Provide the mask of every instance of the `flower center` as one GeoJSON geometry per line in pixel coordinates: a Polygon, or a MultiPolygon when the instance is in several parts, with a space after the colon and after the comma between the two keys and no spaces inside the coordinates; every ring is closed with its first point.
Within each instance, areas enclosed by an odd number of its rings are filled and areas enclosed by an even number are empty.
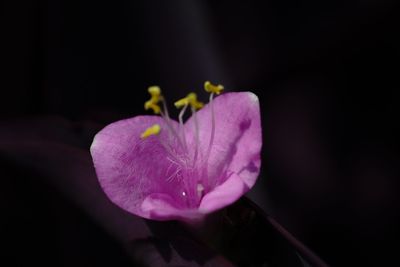
{"type": "MultiPolygon", "coordinates": [[[[161,93],[161,89],[157,86],[152,86],[147,89],[151,96],[150,100],[146,101],[144,107],[147,110],[151,109],[156,114],[160,114],[164,121],[167,135],[166,139],[158,138],[159,142],[164,148],[167,153],[167,159],[170,163],[170,166],[166,172],[166,180],[170,181],[177,179],[182,186],[179,195],[182,197],[189,207],[193,207],[198,206],[203,196],[212,189],[209,180],[207,166],[214,140],[215,130],[215,121],[213,101],[214,96],[220,94],[224,88],[222,85],[213,85],[207,80],[204,85],[204,90],[210,93],[209,102],[211,113],[211,131],[207,150],[200,150],[199,129],[199,125],[197,117],[197,110],[201,109],[204,105],[202,102],[198,101],[196,94],[192,92],[185,97],[175,102],[174,104],[176,108],[181,109],[178,116],[178,126],[176,127],[169,115],[166,101],[161,93]],[[184,127],[184,123],[183,119],[184,115],[189,108],[192,114],[194,129],[193,143],[189,146],[184,127]],[[200,152],[205,151],[205,155],[200,152]]],[[[141,138],[143,139],[159,135],[164,129],[158,124],[154,124],[148,128],[141,134],[141,138]]]]}

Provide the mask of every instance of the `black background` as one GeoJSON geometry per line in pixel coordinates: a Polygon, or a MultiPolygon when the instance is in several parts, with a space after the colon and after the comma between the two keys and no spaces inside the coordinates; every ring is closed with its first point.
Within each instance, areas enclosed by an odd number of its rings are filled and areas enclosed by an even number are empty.
{"type": "MultiPolygon", "coordinates": [[[[262,174],[250,197],[326,261],[335,266],[383,264],[396,259],[396,246],[390,243],[397,240],[400,210],[399,163],[399,64],[400,44],[398,40],[399,15],[394,1],[165,1],[50,1],[3,1],[1,9],[1,82],[0,115],[4,132],[15,122],[24,125],[25,120],[48,117],[66,120],[75,125],[95,125],[87,132],[80,127],[74,128],[82,137],[78,146],[89,149],[92,136],[101,126],[119,119],[143,114],[143,103],[148,97],[146,89],[149,85],[159,84],[170,102],[196,89],[202,99],[207,99],[201,88],[205,80],[224,84],[228,91],[252,91],[259,96],[262,111],[264,144],[262,174]]],[[[2,186],[2,206],[6,209],[2,230],[6,235],[4,243],[9,247],[17,266],[42,261],[61,266],[87,265],[104,266],[127,264],[118,244],[98,226],[75,204],[53,191],[52,187],[24,169],[16,170],[16,163],[8,160],[2,167],[5,182],[2,186]]]]}

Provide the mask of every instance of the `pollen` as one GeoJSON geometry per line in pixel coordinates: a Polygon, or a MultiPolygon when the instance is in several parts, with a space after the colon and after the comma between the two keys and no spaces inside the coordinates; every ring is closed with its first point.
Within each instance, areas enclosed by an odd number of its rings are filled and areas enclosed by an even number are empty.
{"type": "Polygon", "coordinates": [[[224,90],[224,86],[219,84],[217,85],[213,85],[210,81],[206,81],[204,84],[204,88],[206,92],[213,93],[217,94],[218,95],[224,90]]]}
{"type": "Polygon", "coordinates": [[[150,86],[148,89],[148,91],[151,96],[150,100],[146,101],[144,105],[145,110],[147,110],[152,109],[155,114],[159,114],[161,112],[161,108],[158,104],[159,102],[163,100],[162,94],[161,93],[161,89],[157,86],[150,86]]]}
{"type": "Polygon", "coordinates": [[[150,86],[148,89],[149,94],[150,94],[152,99],[156,101],[159,101],[162,95],[161,94],[161,90],[159,86],[150,86]]]}
{"type": "Polygon", "coordinates": [[[160,114],[161,110],[161,108],[158,104],[153,102],[150,100],[148,101],[146,101],[144,106],[145,110],[147,110],[152,109],[155,114],[160,114]]]}
{"type": "Polygon", "coordinates": [[[160,133],[161,129],[160,125],[159,124],[155,124],[153,125],[148,128],[141,134],[141,138],[144,139],[152,135],[158,135],[160,133]]]}
{"type": "Polygon", "coordinates": [[[174,103],[174,104],[177,108],[181,108],[189,105],[196,110],[197,110],[203,107],[204,105],[203,103],[197,100],[197,96],[196,94],[192,92],[193,93],[189,93],[186,97],[179,100],[174,103]]]}

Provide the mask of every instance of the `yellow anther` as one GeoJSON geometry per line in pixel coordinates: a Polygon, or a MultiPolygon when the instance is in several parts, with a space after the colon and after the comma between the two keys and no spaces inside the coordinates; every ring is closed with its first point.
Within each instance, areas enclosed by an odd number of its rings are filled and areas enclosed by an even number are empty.
{"type": "Polygon", "coordinates": [[[156,102],[160,101],[161,95],[161,91],[160,87],[156,86],[150,86],[148,89],[149,94],[151,95],[151,99],[156,102]]]}
{"type": "Polygon", "coordinates": [[[152,109],[155,114],[159,114],[161,112],[161,108],[158,104],[162,99],[161,91],[159,87],[157,86],[152,86],[148,88],[148,91],[151,96],[151,99],[147,101],[146,101],[144,106],[145,110],[152,109]]]}
{"type": "Polygon", "coordinates": [[[192,92],[193,93],[189,93],[187,97],[192,108],[196,109],[196,110],[201,108],[205,105],[203,103],[197,100],[197,96],[196,94],[192,92]]]}
{"type": "Polygon", "coordinates": [[[186,97],[179,100],[174,103],[174,104],[177,108],[181,108],[185,106],[189,105],[196,110],[201,108],[205,105],[203,103],[197,100],[197,96],[196,94],[192,92],[193,93],[189,93],[186,97]]]}
{"type": "Polygon", "coordinates": [[[145,130],[141,135],[141,138],[144,139],[152,135],[158,135],[160,133],[161,129],[160,125],[159,124],[155,124],[145,130]]]}
{"type": "Polygon", "coordinates": [[[205,91],[209,92],[210,93],[214,93],[218,95],[224,90],[224,86],[220,85],[221,84],[217,85],[213,85],[210,81],[206,81],[204,84],[205,91]]]}
{"type": "Polygon", "coordinates": [[[151,100],[147,101],[146,101],[144,106],[145,110],[147,110],[152,109],[155,114],[159,114],[161,111],[161,107],[157,104],[155,103],[151,100]]]}
{"type": "Polygon", "coordinates": [[[175,107],[178,108],[185,107],[183,106],[189,105],[189,101],[186,96],[185,98],[183,98],[179,100],[174,103],[175,107]]]}

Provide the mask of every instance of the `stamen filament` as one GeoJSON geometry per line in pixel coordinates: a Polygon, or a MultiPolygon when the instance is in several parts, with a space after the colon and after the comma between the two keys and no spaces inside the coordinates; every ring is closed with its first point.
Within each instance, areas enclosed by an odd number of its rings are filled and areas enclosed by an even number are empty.
{"type": "Polygon", "coordinates": [[[195,128],[195,152],[193,160],[193,167],[195,166],[197,159],[198,155],[199,141],[199,127],[197,117],[196,111],[194,107],[191,108],[192,112],[192,115],[194,120],[195,128]]]}
{"type": "Polygon", "coordinates": [[[184,146],[185,144],[185,148],[187,151],[187,143],[185,134],[184,130],[183,117],[186,110],[188,106],[188,104],[185,104],[181,111],[180,110],[179,117],[180,131],[182,135],[184,146]]]}
{"type": "Polygon", "coordinates": [[[214,110],[213,99],[214,93],[211,93],[210,95],[209,102],[211,110],[211,132],[210,139],[207,151],[205,160],[205,164],[207,165],[208,159],[210,155],[212,146],[213,144],[215,133],[215,119],[214,110]]]}
{"type": "Polygon", "coordinates": [[[162,117],[165,121],[168,129],[171,135],[177,138],[179,144],[184,150],[186,149],[181,138],[177,133],[171,122],[171,119],[170,119],[167,107],[166,102],[167,101],[163,100],[163,108],[165,112],[165,114],[162,110],[160,113],[162,117]]]}
{"type": "MultiPolygon", "coordinates": [[[[161,116],[164,120],[170,133],[168,136],[169,140],[169,145],[171,142],[171,136],[173,136],[177,139],[179,144],[181,145],[184,150],[187,150],[187,147],[185,147],[180,137],[176,132],[176,131],[173,126],[170,119],[167,106],[166,101],[161,92],[161,91],[160,87],[156,86],[149,86],[148,91],[151,96],[150,100],[146,101],[144,106],[146,110],[151,109],[153,110],[155,114],[160,114],[161,116]],[[162,102],[163,106],[163,110],[159,105],[158,102],[162,102]]],[[[147,136],[142,136],[143,139],[147,136]]]]}

